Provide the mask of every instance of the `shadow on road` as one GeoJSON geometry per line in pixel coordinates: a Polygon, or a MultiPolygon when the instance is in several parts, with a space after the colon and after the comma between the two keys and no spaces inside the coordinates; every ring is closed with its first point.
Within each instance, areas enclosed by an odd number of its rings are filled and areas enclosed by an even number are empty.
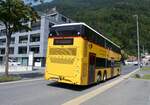
{"type": "Polygon", "coordinates": [[[64,83],[54,82],[47,84],[47,86],[52,86],[53,87],[67,89],[77,91],[83,91],[92,87],[99,85],[104,85],[102,84],[106,82],[107,84],[107,82],[115,79],[120,76],[118,75],[119,76],[115,76],[115,77],[107,79],[107,81],[102,81],[99,83],[98,84],[96,83],[89,85],[85,86],[81,86],[77,85],[69,84],[64,83]]]}
{"type": "Polygon", "coordinates": [[[82,86],[69,84],[62,83],[54,82],[46,85],[48,86],[52,86],[53,87],[67,89],[77,91],[82,91],[90,88],[97,85],[101,85],[99,84],[94,84],[86,86],[82,86]]]}
{"type": "MultiPolygon", "coordinates": [[[[50,86],[58,88],[62,88],[76,91],[82,91],[90,88],[95,86],[98,84],[94,84],[86,86],[81,86],[68,84],[62,83],[55,82],[47,84],[47,86],[50,86]]],[[[131,72],[137,68],[137,66],[128,65],[126,66],[122,66],[122,69],[121,76],[125,75],[131,72]]],[[[116,76],[116,77],[111,78],[106,81],[106,82],[111,81],[118,78],[120,76],[116,76]]],[[[101,84],[103,85],[103,82],[102,82],[99,84],[98,85],[102,85],[101,84]]]]}
{"type": "Polygon", "coordinates": [[[34,78],[43,77],[43,75],[44,74],[40,73],[36,72],[38,73],[29,73],[17,74],[11,74],[15,76],[20,76],[22,78],[34,78]]]}

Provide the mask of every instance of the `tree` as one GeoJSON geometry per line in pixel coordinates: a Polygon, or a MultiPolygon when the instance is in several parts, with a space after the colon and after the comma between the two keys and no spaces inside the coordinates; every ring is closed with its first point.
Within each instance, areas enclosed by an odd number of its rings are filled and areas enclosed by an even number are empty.
{"type": "Polygon", "coordinates": [[[36,21],[38,17],[37,13],[33,10],[33,8],[28,5],[27,5],[21,0],[0,0],[0,22],[2,22],[6,29],[6,41],[5,58],[5,74],[8,78],[9,74],[9,70],[8,72],[9,66],[8,67],[9,63],[8,65],[9,57],[9,49],[11,38],[12,33],[17,32],[22,30],[26,30],[27,31],[31,29],[26,25],[23,24],[24,21],[36,21]]]}
{"type": "Polygon", "coordinates": [[[45,0],[32,0],[28,1],[30,0],[25,0],[26,3],[30,5],[35,5],[33,4],[37,3],[40,4],[38,3],[43,4],[45,0]]]}
{"type": "Polygon", "coordinates": [[[107,37],[113,41],[117,44],[121,46],[122,49],[130,55],[136,55],[137,46],[136,45],[136,27],[135,22],[132,16],[134,14],[138,14],[140,17],[140,36],[140,40],[142,47],[144,44],[145,49],[147,49],[149,53],[150,51],[150,40],[149,42],[150,36],[150,8],[150,0],[53,0],[52,2],[48,3],[44,3],[41,5],[34,6],[35,9],[39,11],[43,12],[50,8],[55,7],[56,7],[59,12],[64,14],[76,21],[80,22],[84,22],[86,23],[107,37]]]}

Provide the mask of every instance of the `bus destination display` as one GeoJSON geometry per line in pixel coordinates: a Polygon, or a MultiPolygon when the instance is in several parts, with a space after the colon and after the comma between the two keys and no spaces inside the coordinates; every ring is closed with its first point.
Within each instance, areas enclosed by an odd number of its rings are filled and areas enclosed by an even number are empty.
{"type": "Polygon", "coordinates": [[[73,45],[73,39],[69,38],[71,39],[54,39],[54,45],[73,45]]]}

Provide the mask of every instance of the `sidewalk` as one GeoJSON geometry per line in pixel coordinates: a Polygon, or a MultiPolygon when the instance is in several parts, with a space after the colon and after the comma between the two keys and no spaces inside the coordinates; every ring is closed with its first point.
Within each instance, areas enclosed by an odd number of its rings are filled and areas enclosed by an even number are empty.
{"type": "MultiPolygon", "coordinates": [[[[82,105],[99,105],[97,104],[106,105],[150,105],[150,80],[146,79],[138,79],[130,77],[119,84],[104,92],[96,96],[81,104],[82,105]]],[[[141,70],[134,74],[150,74],[150,70],[141,70]]]]}
{"type": "MultiPolygon", "coordinates": [[[[23,79],[30,79],[34,78],[43,77],[44,75],[44,70],[46,69],[42,68],[37,68],[35,66],[33,71],[24,71],[18,72],[14,72],[8,73],[12,75],[17,75],[21,77],[23,79]]],[[[0,72],[0,76],[5,74],[3,73],[5,72],[1,73],[0,72]]]]}
{"type": "Polygon", "coordinates": [[[126,80],[110,89],[101,94],[100,94],[93,98],[81,104],[82,105],[99,105],[97,104],[106,105],[150,105],[150,81],[146,80],[137,79],[131,78],[130,78],[126,80]]]}
{"type": "Polygon", "coordinates": [[[141,70],[136,73],[137,74],[140,76],[141,79],[144,75],[150,75],[150,66],[144,66],[146,67],[142,67],[141,70]],[[146,69],[146,70],[145,71],[145,69],[146,69]]]}

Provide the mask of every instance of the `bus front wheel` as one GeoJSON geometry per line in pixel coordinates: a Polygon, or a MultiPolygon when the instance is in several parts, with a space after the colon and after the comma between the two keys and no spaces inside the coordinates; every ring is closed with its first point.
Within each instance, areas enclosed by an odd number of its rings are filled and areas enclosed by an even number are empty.
{"type": "Polygon", "coordinates": [[[105,72],[103,76],[103,81],[105,82],[107,79],[107,73],[105,72]]]}
{"type": "Polygon", "coordinates": [[[101,79],[101,75],[100,71],[97,75],[97,83],[100,83],[101,79]]]}

